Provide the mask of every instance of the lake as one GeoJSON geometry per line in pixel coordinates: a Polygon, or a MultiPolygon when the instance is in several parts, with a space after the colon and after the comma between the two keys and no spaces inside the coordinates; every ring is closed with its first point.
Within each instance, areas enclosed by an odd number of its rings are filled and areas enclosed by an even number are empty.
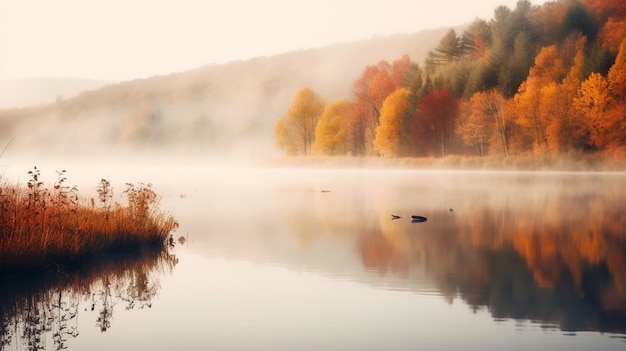
{"type": "MultiPolygon", "coordinates": [[[[129,163],[112,166],[95,162],[79,165],[60,165],[68,170],[68,184],[77,184],[83,195],[95,194],[95,188],[102,176],[110,180],[118,196],[125,182],[151,182],[162,197],[161,208],[175,216],[181,225],[174,235],[176,245],[166,254],[147,253],[139,257],[119,257],[81,271],[35,280],[13,277],[2,284],[0,300],[2,350],[42,349],[97,350],[357,350],[476,349],[625,350],[626,340],[626,173],[602,173],[435,171],[375,169],[326,169],[206,166],[199,162],[173,164],[129,163]],[[425,222],[412,221],[412,215],[427,217],[425,222]]],[[[5,172],[7,177],[23,182],[30,168],[14,163],[5,172]]],[[[38,167],[54,178],[55,164],[38,167]]]]}

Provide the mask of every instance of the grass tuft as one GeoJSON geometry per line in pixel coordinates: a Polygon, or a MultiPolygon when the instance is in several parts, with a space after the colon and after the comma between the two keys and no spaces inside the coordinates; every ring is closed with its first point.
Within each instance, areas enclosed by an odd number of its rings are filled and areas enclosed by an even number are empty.
{"type": "Polygon", "coordinates": [[[103,178],[97,188],[99,200],[97,205],[93,199],[88,203],[80,199],[76,187],[66,186],[65,170],[58,172],[58,179],[51,187],[47,187],[40,179],[40,170],[35,167],[28,174],[30,178],[25,187],[4,182],[0,183],[0,274],[44,270],[51,265],[70,264],[111,252],[139,250],[146,247],[167,247],[169,241],[170,233],[178,227],[178,223],[173,217],[163,214],[159,209],[159,199],[150,184],[136,184],[127,183],[127,189],[123,192],[128,204],[112,203],[113,194],[111,184],[103,178]]]}

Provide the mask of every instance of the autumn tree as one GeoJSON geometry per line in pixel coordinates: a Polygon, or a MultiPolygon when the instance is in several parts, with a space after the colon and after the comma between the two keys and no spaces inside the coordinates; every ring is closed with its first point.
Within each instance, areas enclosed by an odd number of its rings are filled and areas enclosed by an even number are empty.
{"type": "Polygon", "coordinates": [[[610,86],[611,92],[616,99],[621,103],[626,103],[626,36],[621,41],[618,54],[613,65],[608,73],[608,78],[610,86]]]}
{"type": "Polygon", "coordinates": [[[453,141],[456,122],[459,110],[459,103],[449,90],[444,88],[433,91],[421,99],[417,106],[419,114],[423,119],[415,122],[423,125],[422,135],[418,137],[427,139],[432,153],[441,157],[445,156],[449,153],[453,141]]]}
{"type": "Polygon", "coordinates": [[[392,63],[383,60],[376,65],[366,67],[361,75],[353,84],[353,99],[350,103],[354,104],[350,110],[350,125],[349,132],[356,133],[349,136],[355,146],[359,146],[355,149],[356,154],[361,155],[369,152],[366,146],[370,145],[374,138],[375,130],[379,123],[380,119],[380,109],[385,98],[397,88],[403,84],[407,72],[411,66],[411,62],[408,56],[406,55],[392,63]]]}
{"type": "Polygon", "coordinates": [[[546,95],[554,97],[556,86],[563,79],[565,71],[563,65],[563,61],[559,56],[556,46],[551,46],[542,49],[535,59],[535,65],[531,69],[528,78],[523,82],[514,98],[515,103],[518,114],[517,123],[525,128],[534,141],[534,151],[540,153],[548,152],[550,148],[547,131],[548,125],[552,123],[551,118],[559,118],[553,114],[546,113],[545,104],[546,95]]]}
{"type": "Polygon", "coordinates": [[[626,38],[621,43],[617,57],[606,78],[601,73],[593,73],[581,85],[577,96],[574,100],[574,108],[584,116],[585,123],[589,131],[591,143],[600,150],[610,150],[623,149],[626,145],[626,38]]]}
{"type": "Polygon", "coordinates": [[[340,99],[327,105],[324,110],[317,124],[315,131],[315,140],[313,146],[313,151],[318,154],[323,155],[335,155],[347,153],[347,141],[346,137],[347,131],[347,113],[349,106],[348,102],[344,99],[340,99]]]}
{"type": "Polygon", "coordinates": [[[461,138],[466,145],[476,148],[480,156],[485,156],[489,147],[488,142],[489,138],[492,133],[492,125],[486,120],[485,115],[473,113],[471,103],[471,101],[462,101],[460,108],[461,113],[459,119],[456,129],[456,132],[461,138]]]}
{"type": "Polygon", "coordinates": [[[398,88],[385,99],[382,106],[381,111],[380,125],[376,129],[376,135],[374,141],[374,147],[382,156],[393,157],[400,156],[401,150],[401,141],[402,129],[405,124],[404,119],[409,97],[409,90],[406,88],[398,88]]]}
{"type": "Polygon", "coordinates": [[[295,142],[296,137],[295,133],[295,129],[290,126],[286,118],[281,118],[275,123],[273,131],[275,138],[275,146],[283,151],[287,155],[297,155],[299,151],[298,146],[300,145],[295,142]]]}
{"type": "Polygon", "coordinates": [[[402,155],[415,157],[426,156],[430,154],[430,144],[428,138],[429,134],[429,130],[424,121],[425,119],[423,115],[418,108],[418,104],[421,99],[432,92],[435,88],[430,75],[418,65],[414,64],[407,73],[407,85],[410,92],[408,96],[406,109],[403,118],[404,124],[401,130],[400,141],[402,149],[402,155]]]}
{"type": "Polygon", "coordinates": [[[593,73],[581,84],[578,97],[574,99],[574,106],[585,118],[585,123],[590,135],[590,140],[593,145],[601,149],[607,146],[611,131],[615,126],[608,117],[609,107],[612,102],[612,98],[609,89],[609,84],[606,78],[598,73],[593,73]]]}
{"type": "Polygon", "coordinates": [[[618,52],[622,41],[626,36],[626,2],[622,1],[596,0],[592,1],[588,0],[584,0],[583,3],[595,14],[598,21],[603,24],[599,31],[599,38],[604,46],[608,48],[612,52],[618,52]]]}
{"type": "Polygon", "coordinates": [[[584,52],[585,38],[580,38],[577,44],[578,48],[568,73],[561,83],[554,81],[549,83],[542,88],[543,95],[541,102],[540,113],[544,115],[549,122],[546,129],[546,135],[548,139],[549,146],[551,150],[562,152],[567,152],[575,148],[584,148],[586,143],[586,134],[581,115],[572,107],[583,77],[584,59],[584,52]]]}
{"type": "Polygon", "coordinates": [[[600,38],[602,41],[603,45],[613,52],[617,52],[623,38],[626,38],[626,18],[617,19],[611,16],[603,26],[599,34],[600,38]]]}
{"type": "Polygon", "coordinates": [[[609,90],[613,100],[613,104],[610,107],[610,119],[612,119],[616,127],[613,131],[615,138],[610,143],[616,147],[623,148],[626,146],[626,38],[624,38],[621,43],[619,51],[614,64],[608,72],[607,78],[609,86],[609,90]]]}
{"type": "Polygon", "coordinates": [[[286,116],[276,122],[274,129],[275,141],[275,145],[289,155],[306,155],[310,154],[315,135],[315,129],[319,118],[324,108],[324,103],[321,97],[308,87],[304,87],[297,92],[286,112],[286,116]]]}
{"type": "Polygon", "coordinates": [[[488,148],[492,147],[502,152],[504,156],[509,156],[509,148],[511,128],[511,118],[507,111],[506,107],[507,101],[502,94],[493,89],[488,91],[475,93],[469,101],[466,114],[457,127],[457,132],[467,144],[476,146],[481,156],[487,154],[488,148]]]}
{"type": "Polygon", "coordinates": [[[548,46],[552,44],[560,42],[568,33],[564,33],[564,25],[569,5],[562,1],[553,1],[551,2],[547,2],[532,9],[527,16],[535,31],[539,40],[540,46],[548,46]]]}
{"type": "Polygon", "coordinates": [[[363,116],[367,116],[370,111],[368,107],[355,101],[350,101],[348,104],[346,114],[346,142],[348,155],[357,156],[361,156],[367,154],[367,145],[366,141],[367,137],[368,123],[363,116]]]}

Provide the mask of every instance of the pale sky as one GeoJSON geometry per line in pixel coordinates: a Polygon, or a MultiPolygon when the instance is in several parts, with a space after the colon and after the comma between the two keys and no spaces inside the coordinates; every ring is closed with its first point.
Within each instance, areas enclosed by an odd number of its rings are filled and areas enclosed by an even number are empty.
{"type": "MultiPolygon", "coordinates": [[[[120,81],[178,72],[209,64],[257,57],[398,33],[413,33],[419,30],[453,26],[470,22],[476,18],[490,19],[498,4],[514,8],[518,0],[232,0],[0,0],[0,80],[36,77],[57,77],[97,79],[120,81]]],[[[532,0],[532,4],[541,4],[546,0],[532,0]]]]}

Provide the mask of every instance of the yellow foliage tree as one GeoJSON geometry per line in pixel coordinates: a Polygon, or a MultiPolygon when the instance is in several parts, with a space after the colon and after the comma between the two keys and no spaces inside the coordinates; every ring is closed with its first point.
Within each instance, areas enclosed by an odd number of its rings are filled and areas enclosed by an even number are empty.
{"type": "Polygon", "coordinates": [[[348,109],[348,102],[344,99],[340,99],[326,106],[317,124],[315,131],[315,140],[313,146],[313,151],[318,154],[323,155],[330,155],[347,154],[346,138],[347,118],[346,113],[348,109]]]}
{"type": "Polygon", "coordinates": [[[297,155],[298,151],[295,141],[294,131],[290,128],[286,119],[282,118],[277,121],[274,127],[273,131],[275,138],[275,146],[283,151],[287,155],[297,155]]]}
{"type": "Polygon", "coordinates": [[[382,104],[380,118],[380,123],[376,130],[374,145],[375,149],[383,156],[392,157],[396,157],[400,155],[401,146],[400,139],[401,129],[404,124],[404,117],[408,104],[409,90],[405,88],[398,88],[387,97],[382,104]]]}
{"type": "Polygon", "coordinates": [[[304,87],[297,92],[286,112],[286,116],[276,122],[274,129],[275,145],[282,150],[288,155],[306,155],[310,154],[315,135],[315,129],[319,118],[324,108],[324,103],[321,97],[308,87],[304,87]]]}

